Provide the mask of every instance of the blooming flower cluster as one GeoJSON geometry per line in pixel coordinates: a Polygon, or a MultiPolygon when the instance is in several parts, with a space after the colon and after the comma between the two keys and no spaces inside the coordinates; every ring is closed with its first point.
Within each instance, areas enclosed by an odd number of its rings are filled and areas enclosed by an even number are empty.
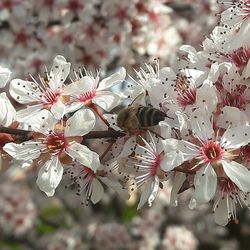
{"type": "Polygon", "coordinates": [[[25,234],[26,232],[34,227],[34,220],[36,216],[37,212],[36,206],[29,195],[29,191],[28,188],[17,184],[13,182],[9,183],[5,182],[0,185],[1,194],[0,201],[1,201],[0,206],[0,211],[1,213],[0,218],[0,222],[1,234],[6,234],[12,235],[16,237],[19,237],[25,234]]]}
{"type": "MultiPolygon", "coordinates": [[[[213,202],[214,220],[221,225],[225,225],[231,220],[237,223],[237,206],[250,207],[250,126],[249,122],[250,82],[250,0],[243,0],[229,4],[228,8],[220,14],[221,22],[202,43],[203,50],[199,51],[189,45],[183,45],[180,49],[181,58],[170,67],[160,67],[158,62],[135,71],[137,79],[126,80],[126,71],[123,67],[103,80],[98,71],[95,75],[84,68],[70,75],[71,64],[61,55],[55,56],[50,72],[46,69],[45,76],[39,75],[37,78],[30,74],[30,79],[11,79],[8,91],[14,100],[25,107],[17,111],[12,106],[4,92],[0,97],[4,108],[0,113],[0,136],[6,139],[0,145],[1,158],[6,162],[14,161],[21,166],[25,164],[39,170],[37,181],[39,188],[49,196],[53,196],[64,175],[72,180],[66,187],[76,186],[76,195],[81,197],[83,206],[98,202],[103,198],[106,185],[125,199],[136,189],[140,191],[138,209],[147,204],[152,205],[160,189],[164,189],[166,182],[172,183],[170,205],[177,206],[181,192],[192,188],[192,196],[188,206],[193,209],[204,203],[213,202]],[[90,139],[99,139],[97,148],[92,149],[90,139]],[[127,104],[131,104],[121,112],[114,112],[127,104]],[[125,90],[123,82],[129,83],[125,90]],[[9,138],[6,133],[12,134],[9,138]]],[[[132,6],[127,6],[127,2],[111,4],[107,1],[101,7],[101,11],[117,18],[117,21],[106,25],[119,30],[120,25],[126,25],[124,18],[128,15],[127,10],[132,6]]],[[[1,68],[1,85],[5,85],[11,75],[7,69],[1,68]]],[[[142,3],[140,11],[148,13],[148,9],[142,3]]],[[[156,1],[154,8],[162,6],[162,2],[156,1]]],[[[65,10],[65,18],[72,18],[69,13],[65,10]]],[[[74,17],[81,18],[78,13],[76,7],[74,17]]],[[[227,1],[220,2],[227,6],[227,1]]],[[[128,12],[136,16],[132,10],[128,12]]]]}
{"type": "MultiPolygon", "coordinates": [[[[200,21],[190,20],[183,15],[183,10],[177,7],[182,4],[177,1],[161,0],[129,0],[122,3],[117,0],[109,0],[105,1],[95,0],[43,0],[39,1],[27,0],[3,0],[0,4],[0,33],[3,38],[0,42],[1,59],[0,63],[14,68],[16,75],[24,74],[28,66],[30,73],[34,74],[43,70],[43,65],[49,63],[56,54],[62,54],[66,57],[70,57],[75,66],[83,65],[87,67],[100,66],[104,72],[107,67],[113,67],[114,63],[118,65],[138,64],[148,58],[160,57],[164,62],[173,57],[183,39],[198,44],[201,40],[200,31],[215,24],[217,18],[213,14],[208,21],[202,13],[214,13],[218,5],[213,1],[197,0],[194,8],[190,7],[188,11],[195,15],[199,13],[200,21]],[[190,27],[198,34],[191,37],[187,31],[190,27]]],[[[187,7],[192,4],[187,2],[187,7]]]]}

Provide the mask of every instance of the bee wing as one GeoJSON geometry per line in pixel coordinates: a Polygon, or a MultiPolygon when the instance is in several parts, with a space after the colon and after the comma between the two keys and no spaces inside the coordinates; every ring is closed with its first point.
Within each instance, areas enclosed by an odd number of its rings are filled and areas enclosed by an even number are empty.
{"type": "Polygon", "coordinates": [[[143,92],[141,93],[136,97],[135,98],[131,103],[129,106],[136,105],[140,105],[145,106],[145,93],[143,92]]]}

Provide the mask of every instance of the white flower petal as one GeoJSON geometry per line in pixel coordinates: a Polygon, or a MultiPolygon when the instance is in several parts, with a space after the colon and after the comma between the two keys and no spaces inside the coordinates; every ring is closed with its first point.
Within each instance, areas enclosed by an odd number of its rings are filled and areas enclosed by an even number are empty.
{"type": "Polygon", "coordinates": [[[226,226],[229,220],[228,215],[227,202],[225,198],[223,199],[221,199],[219,203],[217,208],[215,209],[214,214],[214,219],[216,223],[222,226],[226,226]]]}
{"type": "Polygon", "coordinates": [[[119,71],[104,79],[99,83],[98,90],[104,90],[109,88],[119,83],[123,82],[126,76],[126,69],[122,67],[119,71]]]}
{"type": "Polygon", "coordinates": [[[8,82],[9,78],[10,78],[11,72],[8,68],[3,68],[5,67],[0,66],[0,88],[4,88],[5,87],[7,82],[8,82]]]}
{"type": "Polygon", "coordinates": [[[91,169],[95,172],[99,167],[100,166],[99,155],[95,152],[92,151],[87,147],[78,143],[74,143],[70,145],[67,150],[68,155],[69,155],[74,159],[75,159],[82,164],[87,167],[91,169]]]}
{"type": "Polygon", "coordinates": [[[125,143],[123,147],[122,151],[119,156],[120,157],[127,157],[132,154],[132,153],[135,149],[136,143],[136,136],[131,136],[125,143]]]}
{"type": "Polygon", "coordinates": [[[156,82],[151,84],[152,85],[147,86],[147,89],[151,105],[156,108],[159,109],[159,106],[167,100],[165,99],[169,97],[165,97],[166,92],[167,94],[168,92],[168,90],[167,90],[165,85],[161,84],[159,79],[158,78],[156,82]]]}
{"type": "Polygon", "coordinates": [[[228,125],[229,123],[231,127],[234,127],[242,125],[246,125],[249,121],[249,119],[247,115],[242,111],[235,107],[226,106],[221,109],[221,113],[218,118],[216,125],[222,128],[228,129],[228,125]]]}
{"type": "Polygon", "coordinates": [[[229,49],[230,51],[235,50],[239,48],[239,45],[243,47],[244,47],[248,48],[249,44],[250,36],[250,23],[247,18],[241,25],[237,32],[234,32],[234,34],[232,37],[232,39],[227,39],[227,43],[223,44],[223,47],[229,49]]]}
{"type": "Polygon", "coordinates": [[[193,63],[196,63],[197,61],[196,62],[197,58],[197,52],[195,48],[189,45],[183,45],[179,48],[181,52],[182,51],[183,51],[187,53],[188,55],[189,60],[193,63]]]}
{"type": "Polygon", "coordinates": [[[195,190],[194,197],[198,203],[204,203],[210,201],[214,196],[216,191],[217,183],[217,176],[214,170],[211,166],[205,166],[198,170],[197,172],[194,179],[195,190]]]}
{"type": "Polygon", "coordinates": [[[49,83],[48,83],[51,89],[55,90],[61,87],[66,79],[70,71],[70,63],[66,61],[66,60],[63,56],[59,55],[58,55],[54,58],[53,63],[49,77],[49,83]]]}
{"type": "Polygon", "coordinates": [[[25,108],[18,111],[17,114],[17,121],[21,122],[30,123],[31,123],[31,121],[34,117],[38,115],[39,111],[43,108],[43,105],[36,105],[34,106],[29,106],[25,108]]]}
{"type": "Polygon", "coordinates": [[[246,78],[249,78],[250,76],[250,59],[247,64],[242,73],[242,76],[246,78]]]}
{"type": "Polygon", "coordinates": [[[49,131],[54,130],[56,123],[58,122],[51,113],[50,111],[44,109],[44,110],[39,111],[38,113],[31,118],[29,120],[27,123],[33,131],[40,132],[46,134],[50,133],[49,132],[49,131]]]}
{"type": "Polygon", "coordinates": [[[27,104],[40,100],[39,97],[41,94],[41,92],[39,88],[33,82],[21,80],[22,79],[13,79],[10,83],[9,93],[17,102],[23,104],[27,104]]]}
{"type": "Polygon", "coordinates": [[[89,76],[84,76],[79,80],[72,83],[68,85],[64,88],[63,94],[68,95],[72,95],[77,96],[81,94],[86,93],[89,91],[93,90],[96,88],[96,84],[95,79],[89,76]]]}
{"type": "Polygon", "coordinates": [[[162,121],[160,122],[159,123],[160,131],[161,131],[160,135],[164,138],[166,139],[171,137],[171,131],[172,133],[171,127],[167,122],[163,121],[162,121]]]}
{"type": "Polygon", "coordinates": [[[160,166],[162,170],[167,171],[167,172],[172,170],[176,167],[182,164],[185,160],[181,151],[177,150],[173,150],[173,151],[166,152],[166,153],[161,161],[160,166]]]}
{"type": "Polygon", "coordinates": [[[95,116],[93,112],[91,110],[85,109],[86,110],[81,110],[77,111],[74,115],[67,120],[65,131],[65,136],[69,137],[70,136],[82,136],[86,134],[92,130],[94,128],[95,124],[95,116]]]}
{"type": "Polygon", "coordinates": [[[103,114],[103,117],[107,120],[110,125],[110,127],[114,129],[114,130],[121,131],[121,127],[120,129],[117,125],[117,114],[103,114]]]}
{"type": "Polygon", "coordinates": [[[124,199],[124,200],[128,200],[130,197],[130,196],[127,190],[124,188],[122,186],[117,180],[112,180],[108,177],[100,177],[100,180],[106,185],[110,188],[117,192],[120,195],[118,196],[124,199]]]}
{"type": "Polygon", "coordinates": [[[92,102],[96,104],[106,111],[110,111],[117,106],[120,102],[120,96],[117,94],[107,91],[102,91],[98,93],[97,96],[92,99],[92,102]]]}
{"type": "Polygon", "coordinates": [[[95,177],[92,182],[92,187],[91,202],[92,200],[93,204],[95,204],[101,200],[104,194],[104,190],[103,187],[99,181],[95,177]]]}
{"type": "Polygon", "coordinates": [[[171,206],[177,206],[178,204],[178,199],[177,201],[179,191],[183,184],[186,179],[186,174],[178,172],[176,172],[174,176],[173,185],[171,192],[170,203],[171,206]]]}
{"type": "Polygon", "coordinates": [[[48,161],[44,164],[39,171],[37,180],[36,182],[41,191],[45,192],[47,195],[48,196],[53,196],[56,188],[59,184],[62,178],[63,172],[63,167],[58,158],[59,157],[54,157],[48,161]]]}
{"type": "Polygon", "coordinates": [[[153,187],[152,192],[149,197],[148,200],[149,207],[151,207],[153,202],[155,199],[157,195],[159,188],[159,183],[160,183],[158,178],[156,176],[155,179],[153,183],[153,187]]]}
{"type": "Polygon", "coordinates": [[[216,110],[218,101],[217,94],[215,87],[208,84],[204,84],[199,88],[197,89],[196,96],[196,104],[199,108],[200,111],[201,109],[203,113],[207,115],[209,114],[213,114],[211,113],[216,110]]]}
{"type": "Polygon", "coordinates": [[[204,115],[198,111],[194,111],[190,116],[190,120],[191,126],[194,136],[202,140],[203,141],[207,141],[212,138],[213,134],[213,131],[212,124],[209,118],[210,118],[209,115],[204,115]]]}
{"type": "Polygon", "coordinates": [[[187,133],[188,127],[188,119],[187,115],[182,112],[178,111],[176,111],[175,114],[177,117],[179,125],[179,129],[182,134],[185,133],[183,134],[187,133]]]}
{"type": "Polygon", "coordinates": [[[250,192],[250,171],[244,166],[238,163],[233,161],[229,162],[222,160],[221,163],[222,161],[223,168],[227,176],[237,185],[239,189],[245,192],[250,192]]]}
{"type": "Polygon", "coordinates": [[[9,126],[16,118],[16,111],[14,107],[13,107],[6,94],[7,93],[1,93],[0,96],[0,125],[5,126],[9,126]]]}
{"type": "Polygon", "coordinates": [[[26,161],[37,159],[40,155],[41,154],[40,150],[45,146],[40,143],[35,142],[37,141],[29,140],[31,141],[24,142],[20,144],[12,143],[8,143],[3,147],[4,151],[17,160],[26,161]]]}
{"type": "Polygon", "coordinates": [[[66,112],[66,107],[63,102],[59,99],[58,99],[56,103],[52,105],[51,109],[51,113],[53,114],[55,118],[59,120],[63,117],[66,112]]]}
{"type": "Polygon", "coordinates": [[[172,81],[176,79],[176,75],[174,71],[169,67],[165,67],[161,69],[160,72],[160,77],[162,81],[167,79],[168,80],[172,81]]]}
{"type": "Polygon", "coordinates": [[[148,181],[145,186],[140,198],[139,205],[138,203],[137,209],[140,209],[147,201],[151,194],[154,187],[154,181],[152,180],[148,180],[148,181]]]}
{"type": "Polygon", "coordinates": [[[247,145],[250,141],[250,125],[242,125],[244,126],[239,126],[231,128],[228,128],[223,135],[221,140],[224,147],[228,149],[232,148],[233,149],[239,148],[242,146],[247,145]]]}
{"type": "Polygon", "coordinates": [[[167,139],[162,141],[162,143],[164,147],[165,155],[161,162],[161,168],[165,171],[169,171],[176,167],[180,165],[184,162],[193,158],[197,155],[199,154],[199,152],[196,147],[192,144],[186,141],[182,141],[174,139],[167,139]]]}

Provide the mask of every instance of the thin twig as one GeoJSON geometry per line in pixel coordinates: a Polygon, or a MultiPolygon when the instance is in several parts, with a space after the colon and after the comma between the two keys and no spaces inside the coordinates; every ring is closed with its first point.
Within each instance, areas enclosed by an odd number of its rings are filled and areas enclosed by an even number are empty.
{"type": "Polygon", "coordinates": [[[196,171],[188,169],[185,169],[181,167],[177,167],[173,169],[173,171],[180,172],[193,175],[196,174],[196,171]]]}
{"type": "MultiPolygon", "coordinates": [[[[87,134],[83,136],[83,139],[89,139],[106,138],[115,138],[122,137],[126,135],[124,132],[112,130],[108,130],[104,131],[92,131],[87,134]]],[[[19,129],[15,129],[6,127],[0,127],[0,133],[5,133],[9,134],[22,136],[24,137],[24,141],[32,138],[32,134],[33,132],[31,131],[19,129]]]]}
{"type": "Polygon", "coordinates": [[[32,133],[31,131],[19,129],[15,129],[7,127],[0,127],[0,133],[5,133],[14,135],[18,135],[26,137],[30,134],[28,133],[32,133]]]}

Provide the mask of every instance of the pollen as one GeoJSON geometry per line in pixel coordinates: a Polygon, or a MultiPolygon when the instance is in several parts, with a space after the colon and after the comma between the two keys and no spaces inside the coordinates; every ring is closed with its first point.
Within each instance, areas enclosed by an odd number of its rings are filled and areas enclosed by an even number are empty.
{"type": "Polygon", "coordinates": [[[47,148],[51,154],[55,155],[59,155],[67,148],[67,144],[68,144],[66,139],[63,133],[53,133],[48,136],[45,142],[47,144],[47,148]]]}

